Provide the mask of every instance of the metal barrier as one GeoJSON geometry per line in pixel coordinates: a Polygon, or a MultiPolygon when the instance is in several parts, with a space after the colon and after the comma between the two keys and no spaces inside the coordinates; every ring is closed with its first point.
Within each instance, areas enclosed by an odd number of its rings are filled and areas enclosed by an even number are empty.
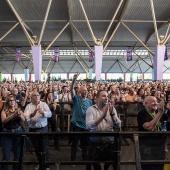
{"type": "MultiPolygon", "coordinates": [[[[4,161],[0,161],[0,165],[5,164],[11,165],[18,164],[19,166],[19,170],[23,170],[23,166],[28,165],[36,165],[40,163],[33,161],[25,161],[24,158],[24,139],[27,135],[29,137],[34,136],[35,136],[39,139],[43,139],[42,138],[47,135],[48,137],[56,135],[59,137],[73,137],[79,135],[88,137],[91,136],[114,136],[115,140],[114,144],[115,152],[116,156],[114,161],[105,161],[105,163],[110,164],[114,164],[114,170],[121,170],[128,169],[127,167],[128,165],[132,165],[134,166],[136,170],[141,170],[141,165],[161,165],[169,163],[170,165],[170,160],[165,160],[164,155],[164,151],[161,146],[165,142],[162,139],[168,135],[170,135],[170,133],[168,132],[95,132],[97,133],[91,132],[82,133],[78,132],[60,132],[56,133],[52,132],[40,133],[30,133],[26,132],[28,133],[11,133],[13,134],[5,133],[0,133],[0,137],[7,136],[21,136],[22,142],[21,149],[20,158],[18,162],[10,161],[6,162],[4,161]],[[123,151],[125,147],[129,148],[130,150],[130,154],[126,155],[128,159],[124,159],[123,156],[123,151]],[[152,152],[154,151],[154,145],[155,145],[155,147],[160,147],[155,151],[159,153],[157,154],[152,152]],[[134,154],[132,151],[131,147],[134,147],[134,154]],[[132,158],[131,160],[130,156],[134,156],[133,160],[132,158]],[[145,144],[147,144],[147,148],[150,148],[148,149],[147,150],[145,144]],[[145,148],[145,150],[143,153],[143,148],[145,148]],[[156,156],[161,154],[163,156],[156,156]],[[126,165],[126,168],[123,167],[126,165]],[[148,155],[148,157],[145,156],[148,155]]],[[[58,170],[60,169],[62,165],[73,165],[71,164],[80,165],[87,165],[87,164],[91,165],[95,163],[101,163],[97,161],[72,161],[58,160],[45,162],[45,152],[42,146],[41,151],[41,159],[40,164],[41,170],[45,170],[45,165],[51,165],[56,167],[54,168],[58,170]]],[[[39,140],[42,141],[44,140],[39,140]]],[[[43,142],[42,145],[43,147],[43,142]]]]}
{"type": "MultiPolygon", "coordinates": [[[[116,102],[115,105],[116,111],[117,109],[118,116],[121,120],[122,122],[122,126],[120,131],[136,131],[138,127],[137,122],[137,117],[138,111],[139,111],[144,108],[143,103],[141,102],[132,102],[134,103],[128,102],[116,102]]],[[[71,105],[71,109],[73,104],[74,103],[66,102],[58,102],[58,103],[60,106],[60,112],[56,113],[56,119],[60,118],[61,119],[61,123],[60,125],[61,131],[65,131],[67,128],[67,132],[71,131],[70,130],[70,122],[72,114],[72,111],[70,111],[70,113],[64,111],[64,104],[68,104],[71,105]],[[67,126],[64,124],[64,120],[66,116],[67,118],[67,126]]]]}

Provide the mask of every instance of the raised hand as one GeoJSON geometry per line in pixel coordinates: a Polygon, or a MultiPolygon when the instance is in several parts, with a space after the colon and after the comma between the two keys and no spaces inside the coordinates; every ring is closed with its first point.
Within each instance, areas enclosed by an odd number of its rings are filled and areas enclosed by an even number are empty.
{"type": "Polygon", "coordinates": [[[108,104],[107,104],[103,107],[102,112],[103,117],[105,117],[107,114],[108,108],[108,104]]]}
{"type": "Polygon", "coordinates": [[[76,80],[80,74],[78,71],[77,74],[74,74],[73,79],[75,79],[76,80]]]}
{"type": "Polygon", "coordinates": [[[114,106],[114,102],[109,102],[108,105],[109,113],[112,114],[114,106]]]}
{"type": "Polygon", "coordinates": [[[162,99],[161,101],[158,105],[158,112],[163,113],[164,111],[164,101],[162,99]]]}

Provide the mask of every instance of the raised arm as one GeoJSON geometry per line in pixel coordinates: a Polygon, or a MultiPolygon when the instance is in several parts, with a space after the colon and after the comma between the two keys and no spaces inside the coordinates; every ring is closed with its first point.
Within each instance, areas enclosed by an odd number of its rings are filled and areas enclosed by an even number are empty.
{"type": "Polygon", "coordinates": [[[76,73],[78,74],[74,74],[73,78],[70,89],[72,99],[74,97],[75,93],[74,89],[75,83],[80,73],[76,73]]]}

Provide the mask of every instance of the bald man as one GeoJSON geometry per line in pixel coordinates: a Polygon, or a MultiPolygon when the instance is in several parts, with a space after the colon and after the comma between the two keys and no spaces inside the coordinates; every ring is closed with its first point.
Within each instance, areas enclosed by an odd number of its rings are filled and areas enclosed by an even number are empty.
{"type": "MultiPolygon", "coordinates": [[[[85,121],[86,116],[86,112],[88,107],[92,106],[92,102],[91,100],[87,98],[87,87],[84,85],[83,84],[80,88],[79,95],[75,94],[74,87],[75,87],[75,83],[79,75],[79,73],[78,73],[73,76],[73,79],[70,90],[71,90],[71,94],[73,101],[73,112],[71,120],[72,130],[76,132],[80,132],[87,131],[86,126],[86,119],[85,121]]],[[[74,137],[72,141],[71,152],[71,161],[75,161],[76,157],[77,148],[79,140],[82,146],[82,156],[83,160],[86,160],[87,158],[87,140],[84,138],[77,136],[78,137],[74,137]]]]}
{"type": "Polygon", "coordinates": [[[157,100],[154,96],[147,96],[144,101],[144,103],[145,109],[141,110],[138,114],[137,118],[139,131],[152,131],[161,130],[161,125],[159,121],[162,116],[164,109],[164,103],[162,100],[158,105],[157,100]]]}
{"type": "MultiPolygon", "coordinates": [[[[149,132],[155,131],[159,131],[162,129],[162,125],[161,121],[160,121],[164,111],[164,103],[162,100],[158,105],[157,100],[154,96],[147,96],[144,101],[144,105],[145,107],[143,110],[139,111],[137,118],[138,123],[138,127],[139,131],[151,131],[149,132]]],[[[164,160],[165,158],[165,145],[166,137],[165,135],[153,136],[152,136],[153,135],[145,137],[146,136],[139,136],[139,143],[141,154],[141,158],[142,160],[164,160]]],[[[145,164],[141,165],[142,169],[143,170],[163,170],[163,164],[156,164],[156,161],[155,162],[155,164],[145,164]]]]}

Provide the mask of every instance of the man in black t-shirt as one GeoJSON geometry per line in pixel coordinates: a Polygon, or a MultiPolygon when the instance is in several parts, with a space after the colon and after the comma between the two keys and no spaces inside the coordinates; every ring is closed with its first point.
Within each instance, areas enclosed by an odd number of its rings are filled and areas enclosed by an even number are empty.
{"type": "MultiPolygon", "coordinates": [[[[145,107],[143,110],[139,111],[137,118],[139,131],[158,131],[162,129],[162,127],[160,121],[161,118],[164,110],[164,103],[162,100],[158,105],[157,100],[154,96],[147,96],[144,101],[144,105],[145,107]]],[[[144,160],[164,160],[165,158],[165,150],[164,146],[166,138],[165,136],[161,136],[160,138],[160,135],[150,136],[148,138],[147,134],[146,136],[140,136],[139,139],[139,143],[141,155],[141,159],[144,160]]],[[[142,170],[163,170],[163,164],[145,164],[141,166],[142,168],[142,170]]]]}

